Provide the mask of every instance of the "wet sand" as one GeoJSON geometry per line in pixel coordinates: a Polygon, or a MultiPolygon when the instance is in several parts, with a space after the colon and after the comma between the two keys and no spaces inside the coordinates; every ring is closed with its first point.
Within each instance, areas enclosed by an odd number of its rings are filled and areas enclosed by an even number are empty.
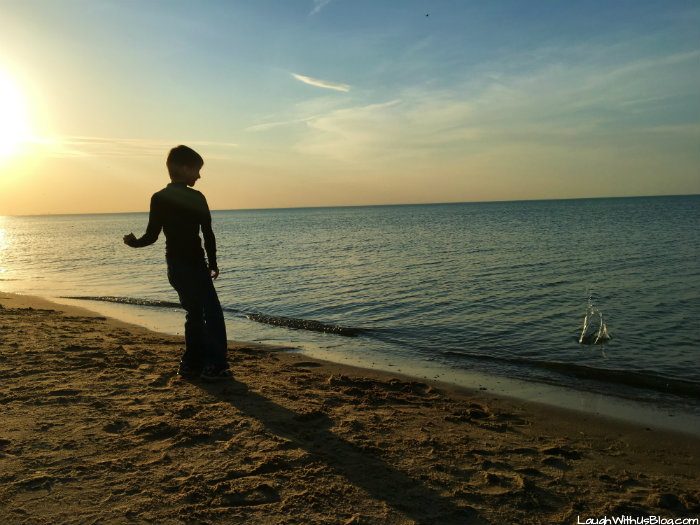
{"type": "Polygon", "coordinates": [[[235,381],[211,384],[182,380],[175,374],[183,338],[154,332],[74,307],[0,292],[0,523],[112,523],[381,524],[568,523],[615,516],[700,517],[700,437],[621,423],[594,416],[378,372],[318,361],[282,349],[232,342],[229,347],[235,381]]]}

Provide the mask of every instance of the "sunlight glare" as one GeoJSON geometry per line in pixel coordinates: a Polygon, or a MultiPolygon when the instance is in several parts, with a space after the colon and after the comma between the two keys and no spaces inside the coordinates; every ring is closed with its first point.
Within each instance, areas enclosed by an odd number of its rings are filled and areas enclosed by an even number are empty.
{"type": "Polygon", "coordinates": [[[10,157],[18,151],[23,142],[29,140],[29,128],[25,114],[25,105],[22,95],[15,82],[4,71],[0,70],[0,158],[5,157],[10,157]]]}

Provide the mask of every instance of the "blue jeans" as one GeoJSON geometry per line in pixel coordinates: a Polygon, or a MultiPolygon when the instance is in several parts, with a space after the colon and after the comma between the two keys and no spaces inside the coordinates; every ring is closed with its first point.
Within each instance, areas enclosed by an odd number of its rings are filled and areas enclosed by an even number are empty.
{"type": "Polygon", "coordinates": [[[227,366],[227,340],[226,329],[222,309],[207,266],[203,260],[198,261],[170,258],[167,262],[169,282],[177,292],[182,306],[186,310],[185,333],[185,351],[181,360],[183,364],[195,366],[227,366]]]}

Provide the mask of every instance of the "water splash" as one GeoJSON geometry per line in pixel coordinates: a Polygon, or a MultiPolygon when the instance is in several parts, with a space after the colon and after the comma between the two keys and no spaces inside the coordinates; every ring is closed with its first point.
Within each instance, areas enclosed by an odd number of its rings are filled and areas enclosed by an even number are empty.
{"type": "Polygon", "coordinates": [[[590,296],[581,334],[579,339],[579,343],[592,345],[601,344],[605,344],[611,337],[608,332],[604,317],[603,312],[595,306],[590,296]]]}

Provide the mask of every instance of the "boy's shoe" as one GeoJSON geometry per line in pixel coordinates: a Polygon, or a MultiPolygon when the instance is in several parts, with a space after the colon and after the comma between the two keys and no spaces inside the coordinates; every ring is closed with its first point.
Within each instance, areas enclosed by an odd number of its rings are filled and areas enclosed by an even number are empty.
{"type": "Polygon", "coordinates": [[[206,366],[202,371],[200,377],[202,380],[209,381],[215,381],[231,379],[233,375],[230,369],[226,366],[206,366]]]}
{"type": "Polygon", "coordinates": [[[201,365],[192,364],[186,363],[181,362],[178,371],[178,375],[184,378],[188,378],[189,379],[199,377],[203,369],[201,365]]]}

